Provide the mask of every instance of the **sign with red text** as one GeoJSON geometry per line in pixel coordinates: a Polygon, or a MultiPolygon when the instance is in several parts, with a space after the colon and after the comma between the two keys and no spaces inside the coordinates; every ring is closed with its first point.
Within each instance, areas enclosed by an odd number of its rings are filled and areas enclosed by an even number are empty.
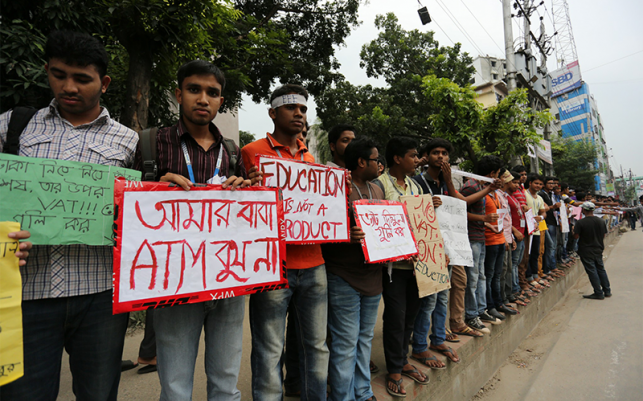
{"type": "Polygon", "coordinates": [[[311,244],[349,241],[349,224],[347,209],[346,170],[339,168],[261,155],[257,155],[255,163],[263,173],[264,185],[268,187],[278,188],[282,190],[286,240],[287,244],[311,244]]]}
{"type": "Polygon", "coordinates": [[[195,186],[189,191],[164,183],[116,180],[114,192],[117,217],[115,227],[117,245],[114,251],[114,276],[113,309],[115,313],[215,300],[265,291],[286,288],[284,221],[280,193],[277,189],[260,187],[232,190],[222,190],[220,185],[195,186]]]}
{"type": "Polygon", "coordinates": [[[362,245],[367,263],[378,263],[392,261],[405,260],[419,253],[412,233],[410,229],[405,207],[402,203],[398,202],[382,200],[358,200],[353,203],[356,223],[363,231],[365,235],[362,245]]]}
{"type": "Polygon", "coordinates": [[[442,236],[433,203],[431,195],[415,195],[413,196],[401,196],[400,200],[405,206],[408,213],[411,228],[414,234],[419,252],[418,259],[415,263],[415,270],[419,296],[421,298],[450,288],[450,282],[445,250],[442,236]]]}

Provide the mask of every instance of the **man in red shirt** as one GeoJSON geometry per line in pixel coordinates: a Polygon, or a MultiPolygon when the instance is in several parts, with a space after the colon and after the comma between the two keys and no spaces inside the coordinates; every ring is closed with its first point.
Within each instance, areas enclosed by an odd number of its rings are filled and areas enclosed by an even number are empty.
{"type": "MultiPolygon", "coordinates": [[[[301,400],[326,400],[326,392],[329,352],[326,344],[327,324],[327,276],[320,245],[286,245],[288,288],[255,294],[250,297],[250,323],[252,335],[252,394],[255,401],[282,401],[282,374],[280,361],[284,344],[284,330],[288,306],[292,303],[291,312],[296,314],[297,331],[301,336],[299,343],[300,367],[303,372],[301,388],[301,400]]],[[[278,88],[271,94],[269,114],[274,124],[274,131],[265,138],[250,143],[242,149],[242,156],[247,170],[252,167],[257,154],[311,162],[315,159],[308,151],[305,144],[296,137],[303,129],[306,119],[308,92],[299,85],[287,84],[278,88]]]]}

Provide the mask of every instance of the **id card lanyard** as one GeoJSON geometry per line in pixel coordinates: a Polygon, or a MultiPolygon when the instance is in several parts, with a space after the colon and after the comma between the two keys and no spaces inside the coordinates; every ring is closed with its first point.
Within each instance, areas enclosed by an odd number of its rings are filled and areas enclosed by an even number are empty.
{"type": "MultiPolygon", "coordinates": [[[[188,153],[187,146],[184,141],[181,141],[181,145],[184,156],[188,170],[190,180],[192,183],[196,183],[192,166],[190,158],[188,153]]],[[[217,177],[219,175],[220,169],[222,162],[223,147],[221,145],[213,177],[217,177]]]]}
{"type": "MultiPolygon", "coordinates": [[[[397,188],[396,183],[392,176],[389,172],[385,173],[388,175],[393,187],[399,195],[399,196],[403,196],[404,194],[397,188]]],[[[414,196],[412,184],[408,183],[407,183],[407,187],[408,186],[412,196],[413,194],[414,196]]],[[[405,184],[406,182],[406,177],[405,179],[405,184]]]]}

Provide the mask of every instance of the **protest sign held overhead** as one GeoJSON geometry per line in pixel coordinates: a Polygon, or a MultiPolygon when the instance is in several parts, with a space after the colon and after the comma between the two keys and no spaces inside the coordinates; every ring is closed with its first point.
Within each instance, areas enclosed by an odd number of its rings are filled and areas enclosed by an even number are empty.
{"type": "Polygon", "coordinates": [[[346,242],[350,241],[347,207],[346,170],[327,166],[283,159],[269,156],[257,155],[255,163],[263,173],[264,185],[268,187],[279,188],[283,193],[283,204],[285,223],[286,243],[291,244],[308,244],[338,242],[346,242]]]}
{"type": "Polygon", "coordinates": [[[0,220],[15,221],[21,224],[22,228],[31,231],[30,241],[37,245],[59,245],[74,244],[97,245],[113,245],[112,233],[113,215],[113,185],[115,177],[123,177],[129,180],[140,180],[141,172],[118,167],[40,158],[30,158],[5,154],[0,154],[0,220]]]}
{"type": "Polygon", "coordinates": [[[400,200],[405,206],[408,213],[411,228],[417,243],[418,252],[418,259],[415,263],[415,270],[419,294],[420,298],[439,292],[450,287],[450,282],[444,244],[431,195],[417,195],[413,196],[401,196],[400,200]]]}
{"type": "Polygon", "coordinates": [[[442,205],[435,210],[445,248],[446,253],[449,257],[451,265],[466,266],[474,266],[473,256],[468,236],[467,215],[466,202],[450,196],[438,195],[442,201],[442,205]]]}
{"type": "Polygon", "coordinates": [[[353,202],[356,224],[364,231],[365,237],[362,246],[367,263],[378,263],[382,262],[404,260],[418,254],[418,249],[409,225],[405,207],[402,203],[382,200],[360,200],[353,202]]]}
{"type": "Polygon", "coordinates": [[[182,304],[215,300],[286,287],[284,224],[280,191],[271,188],[257,187],[234,190],[222,190],[220,185],[194,186],[189,192],[167,183],[136,182],[117,180],[115,186],[115,202],[117,209],[116,232],[117,245],[114,251],[114,313],[182,304]]]}

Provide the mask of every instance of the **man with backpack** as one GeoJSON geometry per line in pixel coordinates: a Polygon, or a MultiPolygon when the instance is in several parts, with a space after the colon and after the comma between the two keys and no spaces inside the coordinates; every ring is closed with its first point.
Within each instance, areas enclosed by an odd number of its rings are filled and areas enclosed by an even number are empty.
{"type": "MultiPolygon", "coordinates": [[[[108,246],[64,245],[41,245],[32,247],[27,262],[21,268],[23,287],[22,314],[23,318],[24,376],[2,387],[2,400],[56,400],[59,389],[62,349],[67,351],[74,383],[73,389],[78,400],[116,400],[121,372],[120,364],[128,318],[127,314],[112,315],[112,248],[108,246]]],[[[45,47],[46,71],[54,97],[49,106],[38,111],[21,108],[0,115],[0,152],[29,157],[56,159],[130,168],[134,165],[138,137],[136,133],[113,120],[106,109],[100,106],[100,97],[107,89],[111,80],[107,74],[108,56],[102,44],[96,39],[86,34],[56,31],[50,34],[45,47]]]]}

